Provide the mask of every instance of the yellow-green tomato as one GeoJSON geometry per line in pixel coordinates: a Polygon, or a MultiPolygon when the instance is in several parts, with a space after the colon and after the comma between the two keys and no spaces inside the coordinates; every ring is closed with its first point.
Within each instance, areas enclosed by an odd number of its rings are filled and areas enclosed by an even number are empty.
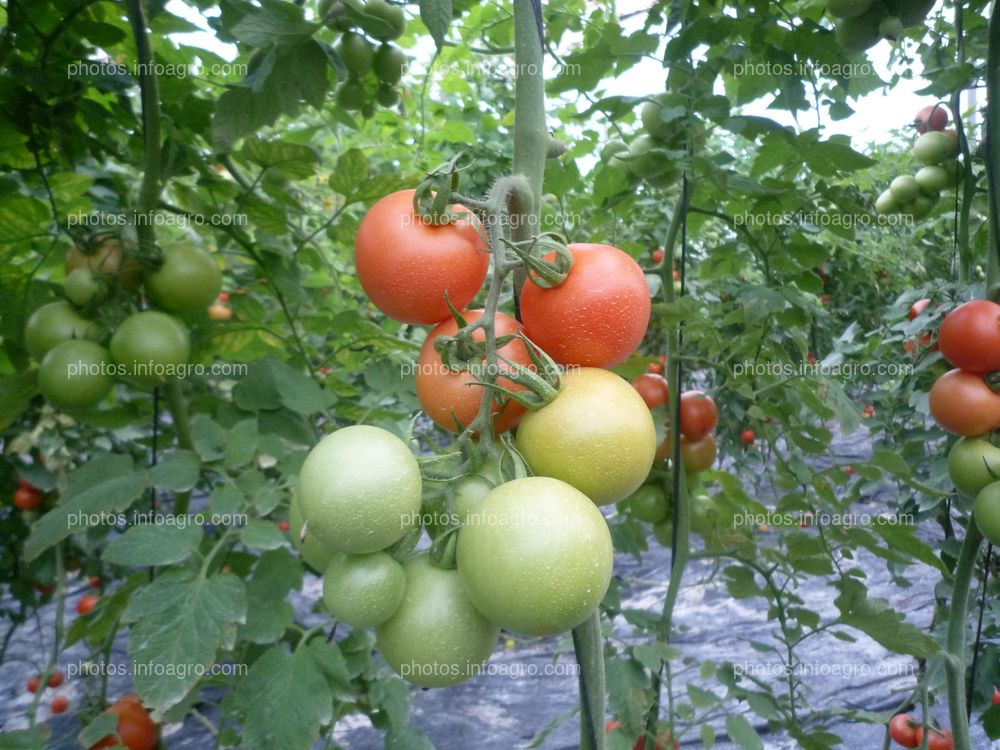
{"type": "Polygon", "coordinates": [[[642,486],[625,501],[629,512],[639,520],[653,524],[663,521],[667,518],[670,509],[667,494],[661,486],[653,484],[648,484],[642,486]]]}
{"type": "Polygon", "coordinates": [[[92,321],[82,318],[68,302],[60,301],[47,304],[34,311],[27,321],[25,332],[25,344],[28,351],[35,360],[41,361],[45,354],[58,344],[71,339],[79,339],[96,340],[101,332],[98,325],[92,321]]]}
{"type": "Polygon", "coordinates": [[[405,680],[423,687],[442,687],[460,683],[478,674],[497,644],[500,629],[475,609],[464,591],[458,572],[434,567],[426,553],[404,561],[402,565],[405,576],[405,591],[402,603],[389,620],[376,628],[377,647],[388,664],[405,680]]]}
{"type": "Polygon", "coordinates": [[[353,555],[337,554],[323,574],[323,597],[326,608],[336,618],[354,627],[372,627],[384,623],[396,612],[403,600],[405,589],[405,577],[402,566],[389,555],[383,552],[353,555]]]}
{"type": "Polygon", "coordinates": [[[222,274],[214,258],[202,248],[192,242],[184,242],[165,249],[162,267],[144,278],[145,286],[151,300],[159,307],[178,314],[204,312],[217,297],[222,287],[222,274]]]}
{"type": "Polygon", "coordinates": [[[564,482],[546,477],[529,477],[505,483],[489,493],[459,532],[456,553],[459,574],[473,605],[489,619],[510,631],[532,635],[547,635],[563,632],[580,624],[597,608],[609,586],[613,564],[613,549],[610,533],[603,515],[585,495],[564,482]]]}
{"type": "Polygon", "coordinates": [[[983,535],[989,542],[995,545],[1000,545],[1000,482],[993,482],[978,493],[974,505],[974,516],[976,524],[983,535]]]}
{"type": "Polygon", "coordinates": [[[473,512],[495,485],[487,478],[478,474],[473,474],[462,478],[455,485],[452,503],[453,510],[459,520],[464,523],[469,513],[473,512]]]}
{"type": "Polygon", "coordinates": [[[407,445],[400,439],[384,429],[365,425],[355,425],[338,430],[325,437],[307,456],[300,472],[298,493],[303,517],[308,524],[308,532],[316,536],[319,542],[337,551],[359,553],[382,550],[399,540],[413,524],[413,519],[419,515],[421,504],[422,480],[417,462],[407,445]]]}
{"type": "Polygon", "coordinates": [[[297,494],[291,500],[288,517],[289,531],[293,546],[298,550],[302,558],[316,571],[321,573],[325,571],[337,553],[332,549],[321,543],[315,536],[307,531],[306,538],[302,541],[302,531],[304,523],[297,494]]]}
{"type": "Polygon", "coordinates": [[[580,368],[565,372],[560,392],[553,401],[537,411],[527,413],[522,419],[516,435],[516,446],[534,474],[559,479],[578,489],[599,505],[617,502],[627,497],[642,485],[651,469],[656,449],[656,433],[650,410],[636,390],[625,380],[607,370],[595,368],[580,368]]]}
{"type": "Polygon", "coordinates": [[[114,384],[113,367],[110,355],[105,348],[94,342],[85,340],[68,340],[56,345],[43,358],[39,368],[38,383],[42,394],[51,402],[59,406],[81,408],[95,406],[107,396],[114,384]]]}

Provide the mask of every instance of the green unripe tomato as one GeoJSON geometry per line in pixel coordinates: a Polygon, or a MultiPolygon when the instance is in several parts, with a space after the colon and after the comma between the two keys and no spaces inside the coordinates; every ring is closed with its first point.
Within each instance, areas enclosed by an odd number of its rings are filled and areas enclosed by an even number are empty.
{"type": "Polygon", "coordinates": [[[156,311],[143,311],[126,318],[117,328],[110,341],[110,353],[115,362],[126,369],[126,376],[147,384],[159,383],[177,376],[190,357],[190,343],[188,330],[182,322],[164,313],[156,311]]]}
{"type": "Polygon", "coordinates": [[[702,492],[694,492],[690,497],[691,507],[691,514],[690,525],[693,532],[705,537],[709,536],[718,529],[721,520],[722,512],[717,502],[709,494],[702,492]]]}
{"type": "Polygon", "coordinates": [[[629,148],[625,142],[619,139],[608,141],[601,149],[599,155],[600,160],[606,164],[627,168],[627,164],[620,157],[627,155],[629,148]]]}
{"type": "Polygon", "coordinates": [[[667,519],[657,523],[653,524],[652,529],[654,538],[664,547],[671,548],[673,544],[673,523],[671,519],[667,519]]]}
{"type": "Polygon", "coordinates": [[[888,214],[899,210],[900,204],[888,188],[879,195],[875,203],[875,208],[878,213],[883,214],[888,214]]]}
{"type": "Polygon", "coordinates": [[[420,512],[422,489],[421,472],[407,444],[388,431],[367,425],[356,425],[340,429],[324,437],[309,453],[300,472],[298,494],[303,517],[308,525],[308,532],[315,535],[319,542],[337,551],[355,553],[374,552],[388,547],[402,538],[420,512]]]}
{"type": "Polygon", "coordinates": [[[914,26],[923,22],[935,4],[937,0],[885,0],[890,13],[899,17],[901,22],[904,27],[914,26]]]}
{"type": "Polygon", "coordinates": [[[995,545],[1000,544],[1000,482],[993,482],[985,487],[977,494],[974,506],[974,516],[976,524],[983,535],[989,542],[995,545]]]}
{"type": "Polygon", "coordinates": [[[462,523],[466,523],[469,513],[474,512],[486,496],[495,486],[489,479],[478,474],[474,474],[465,477],[458,481],[455,486],[452,504],[455,513],[462,523]]]}
{"type": "Polygon", "coordinates": [[[656,140],[668,142],[678,139],[680,127],[674,122],[669,122],[661,117],[661,112],[664,108],[672,106],[683,106],[683,102],[678,99],[667,94],[660,94],[645,102],[640,111],[640,119],[646,133],[656,140]]]}
{"type": "Polygon", "coordinates": [[[385,622],[397,611],[403,600],[405,589],[405,576],[402,566],[384,551],[365,554],[351,555],[339,554],[334,557],[323,576],[323,600],[328,611],[336,618],[356,628],[377,626],[385,622]]]}
{"type": "Polygon", "coordinates": [[[40,361],[48,351],[58,344],[68,340],[77,339],[96,340],[100,334],[100,329],[95,322],[82,318],[68,302],[60,301],[46,304],[34,311],[27,321],[25,329],[25,345],[28,351],[36,361],[40,361]]]}
{"type": "Polygon", "coordinates": [[[383,41],[389,41],[397,39],[404,33],[406,26],[406,17],[402,8],[382,0],[368,0],[363,7],[360,25],[371,37],[383,41]]]}
{"type": "Polygon", "coordinates": [[[941,131],[932,130],[921,135],[914,144],[911,151],[912,157],[919,163],[925,165],[936,165],[954,158],[957,153],[956,142],[949,136],[941,131]]]}
{"type": "Polygon", "coordinates": [[[407,57],[401,49],[391,44],[382,44],[375,53],[373,67],[378,80],[387,84],[396,84],[401,80],[404,69],[407,64],[407,57]]]}
{"type": "Polygon", "coordinates": [[[907,204],[914,200],[920,193],[920,185],[914,176],[907,175],[897,176],[891,183],[889,190],[894,199],[900,204],[907,204]]]}
{"type": "Polygon", "coordinates": [[[71,303],[78,306],[84,306],[103,299],[107,291],[106,286],[101,277],[88,268],[78,268],[69,273],[64,284],[64,294],[71,303]]]}
{"type": "Polygon", "coordinates": [[[912,202],[902,209],[905,214],[911,215],[916,222],[929,216],[935,206],[936,200],[924,195],[918,195],[912,202]]]}
{"type": "Polygon", "coordinates": [[[669,515],[670,507],[666,492],[661,486],[653,484],[645,484],[624,501],[629,513],[638,519],[647,523],[655,524],[664,521],[669,515]]]}
{"type": "Polygon", "coordinates": [[[375,56],[374,47],[362,36],[352,32],[347,32],[342,35],[340,40],[335,47],[335,51],[341,58],[352,77],[363,78],[373,67],[375,56]]]}
{"type": "Polygon", "coordinates": [[[337,88],[335,94],[335,101],[338,106],[348,111],[359,111],[363,109],[367,102],[367,93],[364,85],[362,81],[355,79],[348,79],[340,84],[337,88]]]}
{"type": "Polygon", "coordinates": [[[671,160],[659,147],[656,141],[650,135],[642,134],[633,140],[630,146],[626,162],[626,166],[633,175],[642,178],[650,178],[664,173],[672,167],[671,160]]]}
{"type": "Polygon", "coordinates": [[[402,566],[405,576],[405,591],[402,603],[389,620],[376,628],[377,648],[391,668],[409,682],[424,687],[443,687],[460,683],[477,675],[497,644],[499,627],[485,618],[473,606],[465,592],[457,571],[440,569],[432,565],[427,555],[423,554],[403,562],[402,566]]]}
{"type": "Polygon", "coordinates": [[[40,390],[47,400],[58,406],[74,408],[84,408],[94,406],[104,399],[110,392],[114,383],[112,362],[108,350],[96,343],[85,340],[69,340],[55,345],[43,358],[39,368],[38,382],[40,390]]]}
{"type": "Polygon", "coordinates": [[[948,472],[952,481],[959,490],[971,497],[976,497],[980,491],[1000,478],[1000,447],[994,446],[986,437],[963,437],[956,442],[948,453],[948,472]]]}
{"type": "Polygon", "coordinates": [[[879,26],[879,32],[882,37],[887,39],[894,40],[901,36],[904,30],[904,25],[900,18],[896,16],[889,16],[882,20],[879,26]]]}
{"type": "Polygon", "coordinates": [[[827,0],[826,6],[829,13],[833,16],[840,18],[852,18],[860,16],[867,12],[872,7],[872,0],[827,0]]]}
{"type": "Polygon", "coordinates": [[[949,187],[951,183],[951,178],[947,169],[939,165],[923,166],[916,174],[915,178],[920,187],[921,193],[929,197],[937,197],[941,191],[949,187]]]}
{"type": "Polygon", "coordinates": [[[875,3],[868,11],[857,17],[839,20],[835,27],[835,36],[838,42],[845,50],[855,52],[863,52],[875,45],[882,39],[879,30],[880,23],[886,13],[883,3],[875,3]]]}
{"type": "Polygon", "coordinates": [[[602,600],[610,582],[613,563],[613,550],[610,533],[602,514],[585,495],[564,482],[546,477],[529,477],[505,483],[489,492],[459,532],[456,553],[459,575],[471,602],[484,616],[509,631],[534,635],[549,635],[572,629],[592,614],[602,600]]]}
{"type": "Polygon", "coordinates": [[[377,103],[381,106],[387,108],[393,107],[399,103],[400,99],[398,91],[390,85],[383,84],[377,89],[375,97],[377,103]]]}
{"type": "Polygon", "coordinates": [[[321,573],[326,570],[337,553],[324,545],[312,534],[307,532],[305,540],[301,540],[302,529],[304,525],[304,521],[297,495],[294,495],[290,503],[288,520],[289,526],[289,532],[293,545],[308,565],[316,571],[321,573]]]}
{"type": "Polygon", "coordinates": [[[164,249],[162,266],[156,271],[146,276],[144,282],[150,300],[157,306],[169,312],[180,314],[203,312],[215,301],[222,287],[222,274],[214,258],[199,246],[191,242],[183,242],[164,249]]]}

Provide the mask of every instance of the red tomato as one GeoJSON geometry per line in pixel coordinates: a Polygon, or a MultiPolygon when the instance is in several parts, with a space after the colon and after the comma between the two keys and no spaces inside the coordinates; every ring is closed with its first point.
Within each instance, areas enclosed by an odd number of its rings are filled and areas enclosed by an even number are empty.
{"type": "Polygon", "coordinates": [[[279,523],[279,529],[283,532],[287,532],[289,529],[289,522],[284,520],[279,523]]]}
{"type": "Polygon", "coordinates": [[[893,716],[889,723],[889,733],[893,740],[900,745],[907,748],[914,748],[920,745],[920,740],[918,737],[919,723],[910,714],[898,714],[893,716]]]}
{"type": "Polygon", "coordinates": [[[71,703],[66,696],[57,696],[51,700],[50,711],[53,714],[60,714],[66,711],[71,703]]]}
{"type": "Polygon", "coordinates": [[[652,409],[658,406],[666,405],[668,400],[668,381],[659,374],[650,373],[646,373],[636,377],[631,381],[632,385],[643,399],[648,408],[652,409]]]}
{"type": "Polygon", "coordinates": [[[651,308],[649,289],[643,271],[630,256],[615,247],[599,244],[570,244],[569,248],[574,258],[573,266],[564,282],[558,286],[545,289],[528,280],[522,290],[521,310],[527,336],[560,364],[588,367],[612,367],[624,361],[641,343],[648,325],[651,308]]]}
{"type": "Polygon", "coordinates": [[[917,132],[922,134],[930,130],[943,131],[947,125],[949,120],[949,113],[942,105],[930,105],[924,107],[918,111],[914,123],[917,132]]]}
{"type": "Polygon", "coordinates": [[[135,694],[130,694],[121,698],[109,707],[108,712],[118,714],[118,720],[116,731],[122,742],[118,743],[113,735],[106,736],[91,746],[90,750],[113,747],[120,743],[131,750],[154,750],[157,744],[157,732],[156,725],[150,717],[148,711],[143,707],[135,694]]]}
{"type": "Polygon", "coordinates": [[[811,365],[817,365],[817,358],[813,352],[807,352],[807,362],[811,365]]]}
{"type": "Polygon", "coordinates": [[[89,578],[89,585],[93,588],[99,588],[101,583],[100,576],[93,576],[89,578]]]}
{"type": "Polygon", "coordinates": [[[745,429],[741,434],[741,440],[745,446],[750,446],[754,441],[756,436],[754,431],[750,429],[745,429]]]}
{"type": "Polygon", "coordinates": [[[56,688],[63,684],[65,677],[64,673],[60,670],[56,670],[49,678],[47,682],[47,686],[51,688],[56,688]]]}
{"type": "MultiPolygon", "coordinates": [[[[655,744],[655,750],[667,750],[667,745],[670,741],[670,732],[665,730],[655,744]]],[[[614,730],[620,729],[621,726],[619,722],[614,720],[610,720],[606,722],[605,729],[606,734],[610,734],[614,730]]],[[[643,750],[645,746],[645,737],[639,737],[635,742],[633,746],[633,750],[643,750]]],[[[678,750],[680,744],[676,739],[673,743],[674,750],[678,750]]]]}
{"type": "Polygon", "coordinates": [[[84,594],[76,604],[76,612],[80,615],[86,615],[92,611],[97,602],[97,597],[89,594],[84,594]]]}
{"type": "Polygon", "coordinates": [[[941,427],[951,433],[966,436],[976,436],[988,433],[1000,426],[1000,394],[994,393],[985,383],[980,375],[956,369],[943,374],[932,386],[929,396],[929,403],[931,414],[941,427]]]}
{"type": "MultiPolygon", "coordinates": [[[[951,730],[945,730],[941,731],[930,728],[928,738],[927,750],[953,750],[953,736],[951,730]]],[[[924,735],[924,727],[917,727],[917,747],[923,743],[924,735]]]]}
{"type": "Polygon", "coordinates": [[[665,251],[661,248],[656,248],[652,253],[652,261],[658,265],[663,263],[665,256],[665,251]]]}
{"type": "MultiPolygon", "coordinates": [[[[486,277],[490,257],[478,232],[479,222],[466,212],[467,218],[444,225],[433,225],[423,222],[413,210],[414,190],[402,190],[378,200],[368,211],[360,224],[355,240],[355,261],[359,279],[364,290],[378,308],[389,317],[411,324],[435,324],[450,318],[445,295],[457,310],[468,305],[479,291],[486,277]]],[[[456,205],[452,210],[465,211],[456,205]]]]}
{"type": "Polygon", "coordinates": [[[35,676],[28,679],[26,684],[26,688],[28,692],[32,693],[36,693],[39,688],[41,684],[40,677],[35,676]]]}
{"type": "MultiPolygon", "coordinates": [[[[437,425],[451,432],[457,432],[456,420],[463,428],[472,422],[478,412],[483,394],[483,387],[470,384],[483,380],[483,372],[469,371],[452,372],[446,368],[433,344],[439,336],[453,336],[459,328],[452,318],[437,325],[427,336],[420,353],[416,378],[416,393],[423,409],[437,425]]],[[[522,405],[509,400],[503,410],[495,401],[493,407],[495,432],[501,433],[512,429],[519,421],[525,410],[522,405]]],[[[532,365],[528,350],[522,341],[514,339],[499,350],[499,354],[523,366],[532,365]]],[[[495,321],[495,330],[498,337],[516,334],[522,327],[513,317],[498,312],[495,321]]],[[[463,318],[471,324],[482,316],[483,310],[469,310],[462,313],[463,318]]],[[[524,389],[505,378],[500,377],[497,384],[512,390],[524,389]]],[[[478,328],[472,335],[474,341],[481,342],[485,340],[485,332],[478,328]]],[[[510,372],[510,367],[501,361],[499,367],[501,372],[510,372]]]]}
{"type": "Polygon", "coordinates": [[[224,303],[228,303],[230,300],[230,295],[226,292],[223,291],[218,294],[217,298],[218,302],[224,303]]]}
{"type": "Polygon", "coordinates": [[[711,397],[698,390],[691,390],[682,394],[680,398],[680,430],[683,436],[692,442],[699,441],[711,432],[716,427],[718,416],[717,409],[711,397]]]}
{"type": "Polygon", "coordinates": [[[994,693],[992,697],[992,701],[991,701],[993,705],[1000,704],[1000,689],[995,688],[994,693]]]}
{"type": "Polygon", "coordinates": [[[907,317],[911,321],[920,315],[930,302],[930,300],[926,298],[919,300],[911,305],[907,317]]]}
{"type": "Polygon", "coordinates": [[[42,496],[40,492],[33,488],[25,488],[21,487],[15,491],[13,498],[14,505],[21,510],[34,510],[41,504],[42,496]]]}
{"type": "Polygon", "coordinates": [[[660,374],[664,371],[664,365],[659,362],[648,363],[647,368],[648,372],[660,374]]]}
{"type": "Polygon", "coordinates": [[[956,367],[969,372],[985,373],[1000,369],[1000,305],[987,300],[974,300],[965,303],[949,313],[942,322],[939,332],[939,345],[942,354],[947,361],[956,367]]]}

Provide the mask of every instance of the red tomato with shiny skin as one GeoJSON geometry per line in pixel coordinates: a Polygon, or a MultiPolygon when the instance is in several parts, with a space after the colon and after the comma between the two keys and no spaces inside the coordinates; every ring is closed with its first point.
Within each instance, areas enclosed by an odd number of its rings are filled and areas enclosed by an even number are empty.
{"type": "MultiPolygon", "coordinates": [[[[371,207],[360,224],[355,240],[355,265],[363,289],[378,309],[390,317],[406,323],[432,325],[448,319],[450,315],[445,299],[445,293],[456,310],[468,305],[479,291],[486,277],[490,256],[478,231],[479,221],[466,212],[466,217],[445,225],[432,225],[424,222],[413,210],[414,190],[402,190],[383,197],[371,207]]],[[[465,211],[456,205],[453,211],[465,211]]]]}
{"type": "Polygon", "coordinates": [[[919,300],[911,305],[907,317],[911,321],[917,318],[929,304],[930,300],[926,298],[919,300]]]}
{"type": "Polygon", "coordinates": [[[648,372],[638,376],[630,382],[650,409],[667,404],[669,395],[667,379],[658,374],[648,372]]]}
{"type": "Polygon", "coordinates": [[[985,383],[982,376],[977,374],[956,369],[943,374],[932,386],[929,396],[930,413],[941,427],[951,433],[968,437],[987,434],[1000,426],[1000,394],[993,392],[985,383]]]}
{"type": "Polygon", "coordinates": [[[987,300],[974,300],[963,304],[949,313],[942,322],[939,330],[938,343],[942,354],[947,361],[957,368],[976,373],[987,373],[1000,369],[1000,305],[987,300]]]}
{"type": "MultiPolygon", "coordinates": [[[[933,729],[928,729],[928,750],[953,750],[953,736],[951,730],[944,730],[940,732],[933,729]]],[[[923,742],[925,729],[922,727],[917,727],[917,743],[914,747],[921,745],[923,742]]]]}
{"type": "Polygon", "coordinates": [[[916,721],[912,715],[906,714],[898,714],[893,716],[889,723],[889,732],[891,737],[895,742],[903,747],[910,748],[914,748],[920,746],[920,739],[918,739],[919,722],[916,721]]]}
{"type": "Polygon", "coordinates": [[[658,265],[664,262],[665,255],[665,251],[661,248],[656,248],[652,253],[652,259],[653,263],[658,265]]]}
{"type": "MultiPolygon", "coordinates": [[[[573,266],[563,283],[553,288],[542,288],[528,279],[522,289],[521,310],[527,336],[560,364],[605,368],[620,364],[639,347],[647,329],[651,308],[649,288],[644,273],[635,260],[619,249],[608,245],[583,243],[568,245],[574,259],[573,266]]],[[[552,260],[555,256],[551,252],[546,258],[552,260]]]]}
{"type": "MultiPolygon", "coordinates": [[[[436,326],[426,338],[420,353],[416,378],[416,391],[422,407],[437,425],[450,432],[457,432],[456,420],[464,427],[471,423],[477,415],[484,392],[483,387],[471,384],[483,380],[483,372],[469,371],[451,372],[442,362],[440,354],[435,350],[434,343],[439,336],[452,336],[459,330],[456,321],[449,319],[436,326]]],[[[495,432],[499,434],[515,427],[526,410],[515,401],[508,401],[503,409],[494,401],[493,407],[495,432]]],[[[528,349],[521,340],[513,340],[499,350],[499,354],[526,367],[532,365],[528,349]]],[[[494,322],[497,338],[517,333],[522,328],[515,319],[503,313],[498,313],[494,322]]],[[[469,324],[477,321],[483,314],[482,309],[462,312],[462,316],[469,324]]],[[[511,390],[524,390],[502,376],[497,383],[511,390]]],[[[485,332],[478,328],[472,335],[474,341],[481,342],[485,340],[485,332]]],[[[500,372],[510,372],[510,366],[498,360],[500,372]]]]}
{"type": "Polygon", "coordinates": [[[697,442],[706,436],[715,428],[718,418],[717,408],[710,396],[698,390],[693,390],[682,393],[680,399],[680,430],[683,436],[692,442],[697,442]]]}
{"type": "Polygon", "coordinates": [[[752,429],[747,429],[742,432],[740,437],[741,441],[744,445],[749,447],[754,441],[756,437],[755,433],[752,429]]]}

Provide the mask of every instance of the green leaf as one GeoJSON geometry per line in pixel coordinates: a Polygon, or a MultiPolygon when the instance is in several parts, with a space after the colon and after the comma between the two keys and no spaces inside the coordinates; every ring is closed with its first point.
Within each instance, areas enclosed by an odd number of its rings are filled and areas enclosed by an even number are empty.
{"type": "Polygon", "coordinates": [[[841,613],[839,621],[864,633],[886,648],[898,654],[908,654],[918,658],[926,658],[938,652],[941,647],[920,629],[906,621],[904,616],[888,606],[884,601],[868,599],[865,587],[858,581],[846,579],[838,584],[841,593],[834,602],[841,613]]]}
{"type": "Polygon", "coordinates": [[[279,747],[308,747],[318,739],[320,728],[333,719],[333,695],[322,667],[324,645],[321,640],[313,640],[305,647],[301,647],[289,655],[282,646],[274,646],[263,654],[251,667],[246,675],[238,681],[232,695],[232,703],[237,712],[245,717],[240,745],[248,750],[272,750],[279,747]]]}
{"type": "Polygon", "coordinates": [[[443,47],[453,14],[451,0],[419,0],[420,17],[426,27],[439,50],[443,47]]]}
{"type": "Polygon", "coordinates": [[[201,528],[192,522],[190,515],[178,518],[170,516],[173,521],[187,521],[189,525],[174,525],[163,523],[134,525],[107,546],[101,556],[104,561],[111,564],[129,566],[154,566],[175,564],[188,558],[193,550],[197,548],[203,536],[201,528]]]}
{"type": "Polygon", "coordinates": [[[368,176],[368,162],[366,156],[358,149],[350,149],[341,155],[338,159],[334,170],[329,177],[328,184],[331,189],[344,196],[351,196],[368,176]]]}
{"type": "MultiPolygon", "coordinates": [[[[247,597],[248,605],[246,623],[239,629],[239,639],[261,644],[268,644],[278,641],[293,621],[294,613],[292,606],[286,599],[289,592],[302,587],[303,571],[300,561],[286,549],[277,549],[263,554],[255,566],[253,574],[247,584],[247,597]]],[[[349,682],[344,667],[345,680],[349,682]]]]}
{"type": "Polygon", "coordinates": [[[268,357],[250,364],[247,374],[233,390],[233,396],[238,406],[249,411],[268,409],[286,408],[303,415],[309,415],[324,411],[332,400],[331,394],[323,389],[312,379],[300,371],[294,369],[272,357],[268,357]]]}
{"type": "Polygon", "coordinates": [[[273,550],[283,546],[287,543],[287,539],[274,522],[266,520],[252,519],[247,524],[240,532],[240,537],[243,544],[251,548],[273,550]]]}
{"type": "Polygon", "coordinates": [[[30,370],[25,372],[17,373],[7,376],[0,377],[0,430],[4,430],[25,411],[34,395],[38,392],[36,375],[36,371],[30,370]]]}
{"type": "Polygon", "coordinates": [[[0,750],[45,750],[51,730],[50,725],[46,723],[37,725],[30,729],[15,730],[0,734],[0,750]]]}
{"type": "Polygon", "coordinates": [[[231,29],[231,33],[240,41],[252,47],[267,47],[271,45],[294,45],[311,39],[312,34],[319,27],[303,20],[301,7],[288,3],[276,4],[269,5],[259,12],[248,13],[231,29]]]}
{"type": "Polygon", "coordinates": [[[73,471],[59,505],[44,515],[33,525],[31,533],[25,544],[24,553],[25,559],[30,561],[52,546],[78,531],[108,523],[107,515],[116,514],[128,508],[142,493],[146,487],[147,479],[145,471],[137,470],[131,458],[123,455],[106,454],[100,455],[73,471]]]}
{"type": "Polygon", "coordinates": [[[132,624],[127,650],[133,661],[143,666],[145,670],[135,672],[133,678],[138,692],[147,706],[163,711],[180,702],[201,677],[201,672],[216,663],[218,650],[233,648],[238,624],[245,621],[246,603],[244,583],[236,576],[226,573],[206,579],[187,569],[174,569],[168,571],[134,594],[122,616],[123,622],[132,624]]]}
{"type": "Polygon", "coordinates": [[[15,194],[4,196],[0,201],[0,244],[18,242],[47,235],[51,216],[48,206],[42,201],[32,197],[15,194]]]}
{"type": "Polygon", "coordinates": [[[99,742],[105,737],[116,734],[118,722],[118,715],[112,712],[102,712],[80,732],[79,740],[85,747],[89,747],[99,742]]]}
{"type": "Polygon", "coordinates": [[[746,718],[740,714],[729,714],[726,719],[725,726],[730,739],[745,750],[763,750],[764,746],[757,732],[746,718]]]}
{"type": "Polygon", "coordinates": [[[200,476],[201,463],[197,454],[191,451],[178,449],[162,457],[158,464],[150,469],[150,481],[155,488],[178,492],[185,492],[194,488],[200,476]]]}

